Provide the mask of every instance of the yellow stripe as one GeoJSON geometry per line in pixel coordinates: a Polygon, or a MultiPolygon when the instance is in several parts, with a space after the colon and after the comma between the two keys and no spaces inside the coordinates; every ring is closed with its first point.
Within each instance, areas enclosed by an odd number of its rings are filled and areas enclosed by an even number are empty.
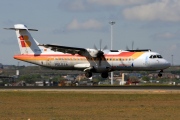
{"type": "Polygon", "coordinates": [[[137,52],[133,54],[132,57],[133,58],[135,59],[142,55],[144,52],[137,52]]]}

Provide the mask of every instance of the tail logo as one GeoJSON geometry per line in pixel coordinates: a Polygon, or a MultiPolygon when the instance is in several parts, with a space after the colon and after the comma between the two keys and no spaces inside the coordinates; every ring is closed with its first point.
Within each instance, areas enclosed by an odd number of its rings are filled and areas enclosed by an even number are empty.
{"type": "Polygon", "coordinates": [[[31,46],[31,42],[29,41],[29,37],[25,35],[26,36],[21,36],[19,37],[20,41],[22,47],[30,47],[31,46]]]}

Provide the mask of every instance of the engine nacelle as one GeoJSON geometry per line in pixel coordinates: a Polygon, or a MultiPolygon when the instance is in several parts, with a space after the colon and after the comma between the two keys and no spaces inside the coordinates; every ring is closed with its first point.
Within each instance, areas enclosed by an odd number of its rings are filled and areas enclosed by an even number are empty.
{"type": "Polygon", "coordinates": [[[99,50],[93,49],[87,49],[88,53],[89,53],[90,57],[97,57],[98,51],[99,50]]]}

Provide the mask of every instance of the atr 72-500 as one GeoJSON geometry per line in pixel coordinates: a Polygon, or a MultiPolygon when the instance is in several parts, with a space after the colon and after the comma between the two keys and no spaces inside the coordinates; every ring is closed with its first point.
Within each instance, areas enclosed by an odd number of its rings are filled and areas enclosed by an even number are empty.
{"type": "Polygon", "coordinates": [[[80,70],[85,72],[85,76],[89,78],[92,77],[92,73],[101,73],[101,77],[103,78],[107,78],[108,77],[108,73],[112,71],[122,71],[120,70],[127,71],[159,71],[158,76],[161,77],[162,75],[163,70],[169,67],[170,63],[162,57],[159,53],[154,52],[150,52],[152,51],[148,49],[142,50],[109,50],[103,51],[105,50],[94,48],[96,49],[82,48],[64,46],[49,44],[39,44],[31,35],[29,31],[38,31],[35,29],[28,29],[26,25],[20,24],[16,24],[15,23],[14,28],[4,28],[6,29],[15,30],[16,32],[18,42],[20,50],[20,54],[14,56],[15,59],[27,62],[46,67],[53,69],[62,70],[80,70]]]}

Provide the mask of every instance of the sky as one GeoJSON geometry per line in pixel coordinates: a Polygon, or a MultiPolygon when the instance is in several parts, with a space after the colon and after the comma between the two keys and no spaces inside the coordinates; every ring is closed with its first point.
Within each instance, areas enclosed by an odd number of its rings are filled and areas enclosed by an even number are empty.
{"type": "Polygon", "coordinates": [[[180,65],[180,0],[51,0],[1,0],[0,5],[0,63],[8,65],[18,65],[18,61],[20,65],[29,65],[29,64],[15,60],[13,56],[20,53],[15,33],[15,31],[4,30],[3,28],[13,27],[16,24],[24,24],[30,28],[40,30],[36,32],[31,32],[32,36],[41,44],[55,44],[67,46],[86,48],[93,48],[95,44],[100,49],[100,40],[102,40],[102,48],[107,45],[109,50],[111,47],[111,28],[110,21],[116,21],[112,28],[113,30],[113,49],[120,49],[125,50],[127,47],[132,50],[132,45],[134,42],[133,49],[151,49],[152,51],[160,53],[164,58],[175,65],[180,65]]]}

